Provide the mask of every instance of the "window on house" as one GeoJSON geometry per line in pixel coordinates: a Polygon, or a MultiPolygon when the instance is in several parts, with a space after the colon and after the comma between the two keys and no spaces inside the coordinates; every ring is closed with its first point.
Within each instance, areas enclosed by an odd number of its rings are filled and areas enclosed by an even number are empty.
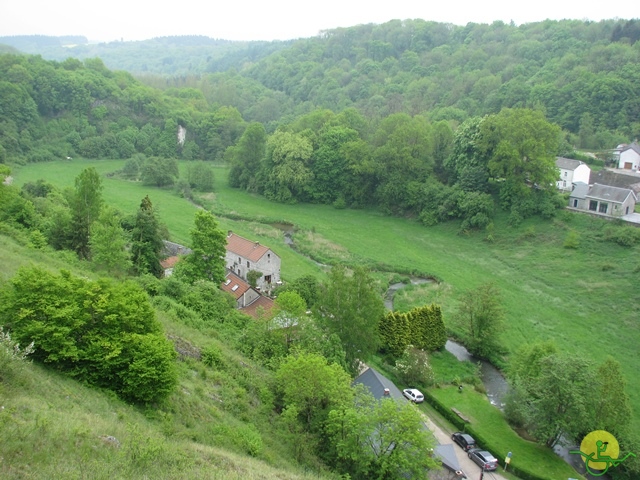
{"type": "Polygon", "coordinates": [[[626,209],[625,214],[629,214],[629,208],[627,205],[626,209]]]}
{"type": "Polygon", "coordinates": [[[250,263],[251,262],[247,261],[247,268],[250,268],[250,263]]]}
{"type": "Polygon", "coordinates": [[[272,276],[270,275],[265,275],[265,282],[270,284],[272,281],[272,276]]]}
{"type": "Polygon", "coordinates": [[[563,187],[566,187],[566,181],[563,181],[563,187]]]}
{"type": "Polygon", "coordinates": [[[232,287],[232,291],[234,291],[235,292],[239,287],[240,286],[236,284],[232,287]]]}
{"type": "Polygon", "coordinates": [[[608,208],[608,204],[603,202],[604,203],[600,203],[599,208],[599,212],[601,213],[605,213],[606,215],[608,208]]]}
{"type": "Polygon", "coordinates": [[[564,173],[564,177],[567,177],[567,173],[569,173],[565,171],[564,173]]]}
{"type": "Polygon", "coordinates": [[[578,207],[578,199],[573,199],[573,207],[576,208],[578,207]]]}
{"type": "Polygon", "coordinates": [[[591,200],[589,204],[589,210],[592,211],[597,211],[598,202],[593,200],[591,200]]]}
{"type": "Polygon", "coordinates": [[[238,264],[241,264],[242,262],[241,258],[239,256],[238,258],[238,264]]]}

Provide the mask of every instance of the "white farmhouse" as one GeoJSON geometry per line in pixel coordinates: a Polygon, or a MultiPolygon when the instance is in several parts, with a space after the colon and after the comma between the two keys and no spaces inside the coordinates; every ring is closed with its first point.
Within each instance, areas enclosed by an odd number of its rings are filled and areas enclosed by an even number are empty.
{"type": "Polygon", "coordinates": [[[229,231],[227,236],[226,257],[226,268],[242,279],[247,280],[247,273],[250,271],[259,271],[261,275],[256,284],[257,289],[263,293],[269,294],[274,287],[281,283],[280,276],[280,271],[281,261],[280,257],[269,248],[257,242],[251,241],[229,231]]]}
{"type": "Polygon", "coordinates": [[[573,187],[572,184],[580,182],[588,184],[590,176],[591,170],[588,165],[578,160],[570,159],[562,157],[557,157],[556,161],[556,165],[560,171],[560,176],[556,183],[558,190],[571,191],[573,187]]]}
{"type": "Polygon", "coordinates": [[[619,155],[618,168],[623,169],[635,171],[639,171],[640,167],[640,146],[636,141],[628,145],[623,146],[619,146],[619,155]]]}

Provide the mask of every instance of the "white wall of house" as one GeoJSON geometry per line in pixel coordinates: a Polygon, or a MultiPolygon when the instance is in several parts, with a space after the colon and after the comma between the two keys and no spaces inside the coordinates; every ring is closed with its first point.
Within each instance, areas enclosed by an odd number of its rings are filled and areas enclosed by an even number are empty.
{"type": "Polygon", "coordinates": [[[638,171],[640,164],[640,155],[631,148],[630,148],[620,153],[620,157],[619,161],[618,168],[631,170],[634,171],[638,171]]]}
{"type": "Polygon", "coordinates": [[[237,301],[238,308],[243,308],[249,305],[261,295],[252,288],[249,288],[237,301]]]}
{"type": "Polygon", "coordinates": [[[251,270],[257,270],[263,273],[263,276],[258,280],[257,285],[264,292],[268,292],[275,287],[278,282],[280,282],[280,273],[281,261],[278,255],[269,250],[265,255],[264,254],[251,270]]]}
{"type": "Polygon", "coordinates": [[[560,168],[560,179],[556,183],[558,189],[570,191],[572,187],[573,175],[573,170],[566,169],[560,168]]]}
{"type": "Polygon", "coordinates": [[[590,174],[591,172],[589,165],[583,163],[574,169],[568,169],[560,168],[560,179],[556,183],[559,190],[572,191],[572,184],[575,182],[581,182],[589,185],[590,174]]]}
{"type": "Polygon", "coordinates": [[[583,163],[577,167],[574,171],[573,175],[572,182],[581,182],[589,185],[589,181],[591,173],[591,169],[587,164],[583,163]]]}

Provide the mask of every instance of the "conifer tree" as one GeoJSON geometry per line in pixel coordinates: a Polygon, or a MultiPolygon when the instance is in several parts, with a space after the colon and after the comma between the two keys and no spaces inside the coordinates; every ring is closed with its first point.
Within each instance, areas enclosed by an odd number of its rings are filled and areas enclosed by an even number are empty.
{"type": "Polygon", "coordinates": [[[159,278],[164,273],[160,264],[160,257],[163,246],[162,239],[159,232],[159,224],[151,201],[147,195],[140,204],[132,234],[131,254],[135,270],[139,274],[149,273],[159,278]]]}

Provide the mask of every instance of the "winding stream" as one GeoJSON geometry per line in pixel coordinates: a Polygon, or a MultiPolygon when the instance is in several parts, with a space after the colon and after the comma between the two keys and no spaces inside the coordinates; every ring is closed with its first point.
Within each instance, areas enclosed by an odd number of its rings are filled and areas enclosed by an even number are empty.
{"type": "MultiPolygon", "coordinates": [[[[492,404],[501,410],[503,410],[505,403],[505,397],[508,392],[509,387],[507,382],[501,372],[488,362],[474,357],[463,345],[448,339],[445,345],[445,349],[454,355],[458,360],[472,362],[480,365],[480,374],[481,380],[485,388],[487,396],[492,404]]],[[[582,459],[577,455],[570,454],[568,451],[578,447],[574,446],[569,447],[560,445],[555,445],[554,452],[575,469],[583,475],[589,480],[610,480],[610,477],[606,475],[596,477],[589,475],[585,475],[586,471],[582,459]]],[[[390,286],[385,295],[384,300],[387,309],[393,310],[393,300],[395,293],[407,285],[402,283],[398,283],[390,286]]],[[[411,278],[411,284],[427,283],[430,281],[426,279],[411,278]]]]}
{"type": "MultiPolygon", "coordinates": [[[[504,409],[504,400],[509,388],[506,380],[500,371],[488,362],[474,357],[463,345],[451,340],[446,340],[445,349],[454,355],[459,361],[469,361],[480,365],[480,376],[490,402],[500,410],[504,409]]],[[[569,450],[575,447],[555,446],[554,452],[589,480],[610,480],[607,475],[595,477],[585,474],[584,464],[579,456],[569,454],[569,450]]],[[[295,230],[295,225],[284,223],[272,223],[270,225],[282,231],[284,236],[284,243],[290,247],[294,247],[293,235],[295,230]]],[[[389,310],[393,310],[393,300],[397,291],[407,286],[404,282],[390,285],[384,296],[385,307],[389,310]]],[[[410,277],[410,284],[414,285],[432,283],[433,279],[414,277],[410,277]]]]}

